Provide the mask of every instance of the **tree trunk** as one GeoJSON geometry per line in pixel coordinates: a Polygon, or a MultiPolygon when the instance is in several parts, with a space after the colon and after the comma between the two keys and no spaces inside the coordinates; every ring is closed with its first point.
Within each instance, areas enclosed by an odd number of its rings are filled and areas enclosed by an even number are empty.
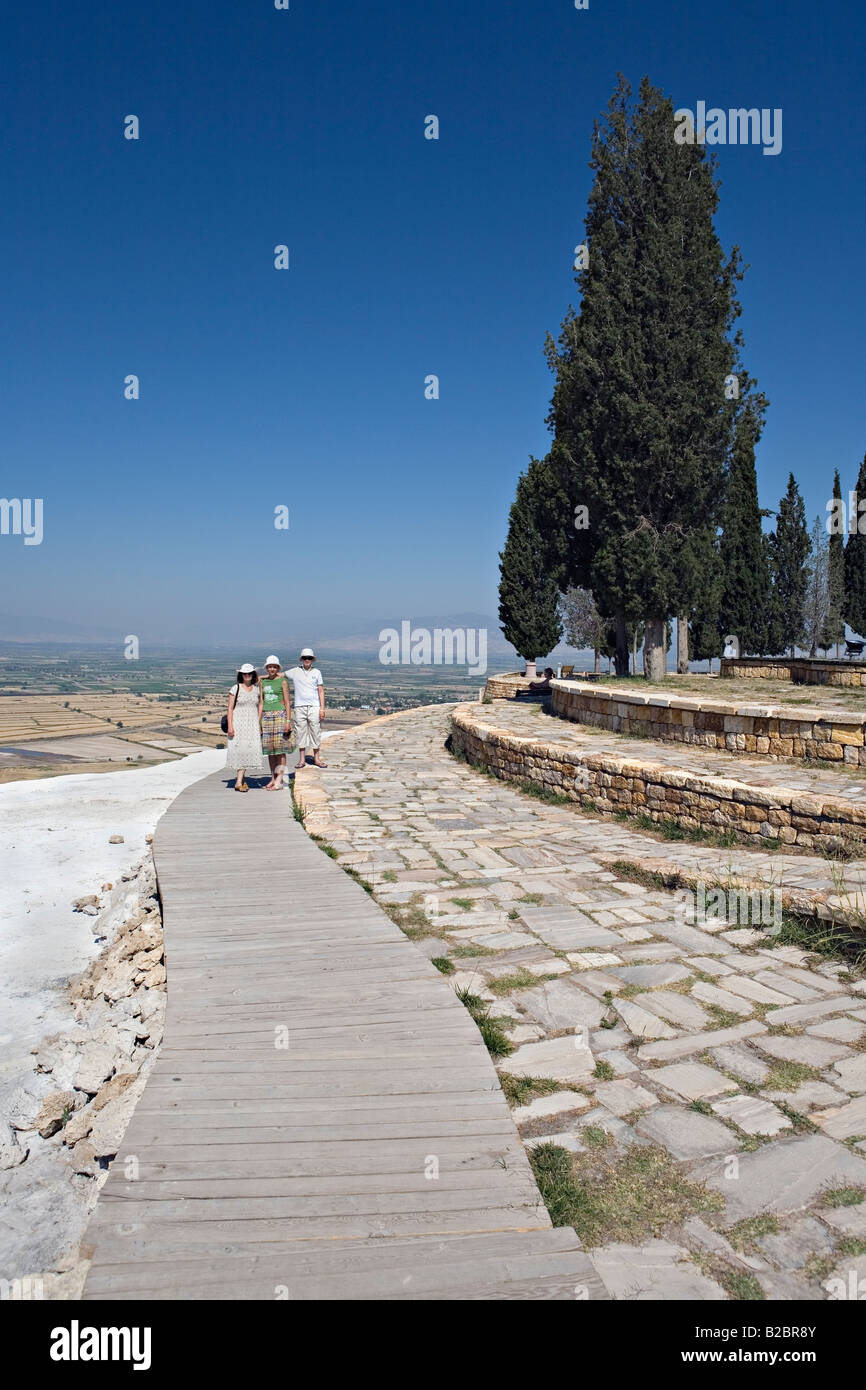
{"type": "Polygon", "coordinates": [[[616,615],[615,624],[615,640],[616,646],[614,663],[617,676],[628,677],[629,673],[629,653],[626,626],[624,614],[621,612],[616,615]]]}
{"type": "Polygon", "coordinates": [[[644,664],[644,676],[651,681],[663,681],[666,677],[665,626],[665,620],[658,618],[646,618],[645,623],[644,664]]]}
{"type": "Polygon", "coordinates": [[[688,621],[686,617],[677,617],[677,673],[682,674],[688,674],[689,653],[688,630],[688,621]]]}
{"type": "Polygon", "coordinates": [[[600,667],[600,654],[598,648],[594,648],[594,671],[596,674],[599,673],[600,667]]]}

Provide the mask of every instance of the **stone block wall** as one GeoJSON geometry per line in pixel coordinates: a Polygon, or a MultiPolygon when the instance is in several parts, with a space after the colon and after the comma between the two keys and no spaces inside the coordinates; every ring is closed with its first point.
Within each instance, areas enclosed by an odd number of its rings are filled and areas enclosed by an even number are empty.
{"type": "Polygon", "coordinates": [[[820,759],[853,767],[866,766],[866,712],[774,706],[606,688],[573,681],[552,682],[551,712],[572,721],[612,730],[621,734],[683,743],[776,760],[781,758],[820,759]]]}
{"type": "Polygon", "coordinates": [[[720,676],[724,678],[786,680],[799,684],[828,685],[842,687],[860,687],[866,685],[866,663],[848,660],[790,659],[778,657],[746,657],[734,659],[720,659],[720,676]]]}
{"type": "Polygon", "coordinates": [[[837,850],[855,843],[860,851],[866,846],[866,810],[840,798],[819,797],[783,787],[767,789],[715,777],[705,777],[653,763],[649,745],[645,762],[606,754],[583,754],[564,744],[522,736],[496,726],[495,709],[479,704],[457,705],[451,715],[452,750],[504,780],[532,782],[576,802],[588,801],[602,815],[620,811],[646,815],[658,823],[671,819],[687,829],[731,830],[757,844],[769,838],[808,849],[837,850]]]}

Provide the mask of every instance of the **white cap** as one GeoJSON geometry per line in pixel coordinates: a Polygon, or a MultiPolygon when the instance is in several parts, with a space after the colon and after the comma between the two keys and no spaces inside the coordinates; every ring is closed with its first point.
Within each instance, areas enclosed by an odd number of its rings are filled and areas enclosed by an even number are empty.
{"type": "Polygon", "coordinates": [[[307,657],[314,658],[315,654],[313,650],[308,647],[306,647],[300,651],[300,659],[307,657]]]}
{"type": "Polygon", "coordinates": [[[266,658],[264,665],[266,666],[273,665],[282,666],[277,656],[272,654],[266,658]]]}
{"type": "Polygon", "coordinates": [[[255,672],[255,668],[252,664],[247,662],[242,665],[238,668],[241,674],[247,673],[251,674],[255,672]]]}

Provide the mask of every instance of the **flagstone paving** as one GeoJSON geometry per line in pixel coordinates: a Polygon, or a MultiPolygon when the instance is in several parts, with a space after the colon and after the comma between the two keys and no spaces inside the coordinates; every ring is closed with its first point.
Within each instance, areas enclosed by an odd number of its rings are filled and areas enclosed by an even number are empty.
{"type": "MultiPolygon", "coordinates": [[[[570,1155],[576,1178],[601,1142],[611,1173],[633,1153],[663,1151],[688,1192],[703,1192],[708,1205],[687,1207],[661,1227],[649,1196],[640,1238],[620,1239],[615,1210],[601,1241],[584,1232],[584,1244],[609,1295],[626,1298],[827,1298],[829,1274],[848,1280],[866,1248],[866,983],[843,964],[718,919],[690,925],[683,920],[683,895],[629,881],[610,864],[654,862],[662,856],[712,881],[721,871],[778,884],[790,875],[805,890],[829,895],[835,881],[828,862],[807,856],[672,843],[532,797],[458,762],[447,753],[448,707],[434,706],[369,723],[329,741],[327,771],[306,770],[294,783],[308,830],[329,845],[341,865],[357,874],[431,959],[448,957],[459,973],[450,978],[481,1000],[514,1048],[496,1061],[501,1074],[547,1082],[533,1091],[509,1081],[515,1121],[530,1151],[553,1143],[570,1155]]],[[[866,864],[845,867],[859,876],[866,864]]]]}

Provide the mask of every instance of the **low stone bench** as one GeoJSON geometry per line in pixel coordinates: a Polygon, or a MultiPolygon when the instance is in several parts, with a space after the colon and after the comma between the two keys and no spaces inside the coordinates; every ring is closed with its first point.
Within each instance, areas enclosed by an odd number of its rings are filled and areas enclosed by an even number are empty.
{"type": "Polygon", "coordinates": [[[601,687],[583,682],[554,680],[552,684],[551,712],[569,720],[626,734],[769,758],[821,759],[854,767],[866,765],[866,712],[778,706],[712,699],[601,687]]]}
{"type": "Polygon", "coordinates": [[[566,743],[522,735],[496,725],[496,712],[483,704],[456,705],[451,714],[451,749],[504,780],[532,782],[576,802],[592,802],[592,808],[603,814],[622,812],[647,815],[657,822],[673,820],[687,829],[731,830],[758,843],[768,838],[809,849],[835,851],[853,844],[866,847],[866,807],[837,796],[817,795],[782,786],[769,788],[707,774],[693,773],[652,761],[651,745],[644,761],[603,753],[585,752],[566,743]]]}

